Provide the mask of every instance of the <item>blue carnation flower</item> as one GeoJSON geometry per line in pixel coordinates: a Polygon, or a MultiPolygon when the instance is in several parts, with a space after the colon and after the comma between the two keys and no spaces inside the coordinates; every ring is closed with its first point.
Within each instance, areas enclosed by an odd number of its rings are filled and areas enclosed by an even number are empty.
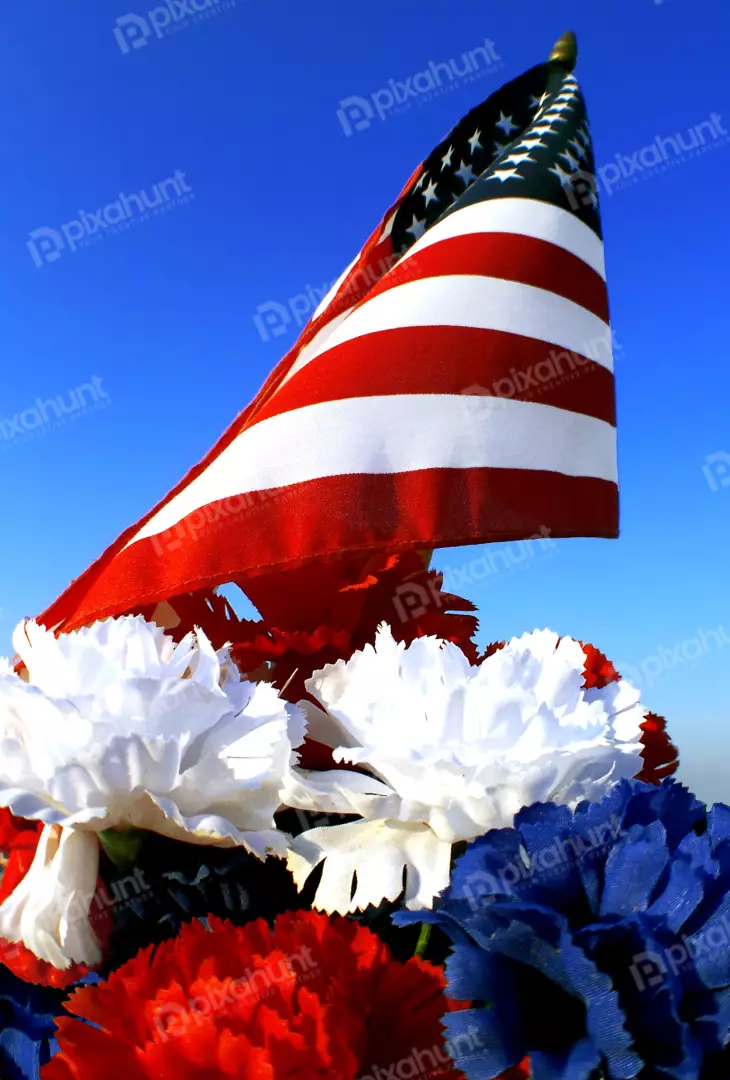
{"type": "Polygon", "coordinates": [[[0,1077],[4,1080],[38,1080],[40,1067],[47,1062],[57,1049],[55,1038],[56,1027],[55,1018],[64,1014],[63,1004],[67,991],[35,985],[19,979],[8,969],[0,964],[0,1077]]]}
{"type": "Polygon", "coordinates": [[[445,1022],[456,1063],[470,1080],[490,1080],[529,1055],[534,1080],[705,1080],[730,1077],[730,1061],[724,1048],[730,1032],[730,808],[719,803],[709,811],[684,786],[667,779],[659,787],[623,780],[598,803],[581,803],[575,811],[552,804],[536,804],[516,814],[513,829],[494,830],[470,844],[455,866],[450,885],[432,912],[400,912],[394,919],[400,925],[416,921],[434,922],[449,935],[453,948],[446,965],[449,997],[473,1002],[473,1008],[449,1014],[445,1022]]]}

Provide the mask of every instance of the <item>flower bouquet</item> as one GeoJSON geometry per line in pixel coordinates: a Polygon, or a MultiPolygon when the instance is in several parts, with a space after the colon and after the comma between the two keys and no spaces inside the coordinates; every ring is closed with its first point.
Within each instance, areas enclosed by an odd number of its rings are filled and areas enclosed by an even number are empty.
{"type": "MultiPolygon", "coordinates": [[[[328,663],[338,629],[287,635],[236,618],[227,601],[201,606],[195,628],[169,633],[140,614],[113,618],[58,636],[30,620],[16,629],[17,671],[7,664],[0,685],[4,872],[0,889],[4,1022],[0,1046],[7,1075],[50,1078],[221,1076],[288,1078],[583,1076],[693,1075],[724,1043],[723,998],[730,962],[716,947],[726,919],[724,868],[730,848],[730,809],[707,810],[670,778],[677,760],[661,719],[646,712],[636,691],[595,648],[544,630],[494,645],[479,654],[473,642],[474,616],[447,610],[468,604],[440,592],[440,574],[423,572],[443,602],[429,629],[360,625],[328,663]],[[236,654],[259,673],[255,680],[236,664],[236,654]],[[280,655],[262,661],[274,639],[280,655]]],[[[387,573],[363,588],[387,609],[387,573]]]]}
{"type": "Polygon", "coordinates": [[[15,1080],[407,1080],[706,1080],[730,1077],[730,807],[707,808],[672,777],[678,762],[662,718],[647,711],[638,692],[593,645],[541,630],[479,648],[474,604],[446,591],[425,547],[536,535],[539,521],[559,535],[614,536],[617,501],[612,466],[612,377],[607,360],[575,337],[607,325],[596,192],[580,188],[593,162],[568,34],[549,60],[499,91],[465,118],[415,175],[354,264],[358,273],[389,253],[386,270],[355,293],[347,272],[281,368],[214,450],[152,514],[126,533],[45,613],[16,627],[13,658],[0,663],[0,1077],[15,1080]],[[413,425],[392,430],[391,395],[317,384],[323,358],[330,381],[359,378],[356,358],[375,328],[382,335],[366,377],[386,378],[393,334],[404,358],[399,398],[412,397],[413,425]],[[438,321],[440,280],[467,291],[482,274],[493,293],[493,314],[438,321]],[[539,403],[529,397],[520,370],[537,380],[550,343],[570,344],[580,380],[542,379],[539,403]],[[348,469],[331,467],[346,403],[364,403],[348,469]],[[218,585],[238,583],[258,607],[258,620],[241,618],[218,585]],[[407,359],[415,345],[420,376],[443,380],[431,395],[416,391],[407,359]],[[297,445],[293,419],[309,409],[322,425],[297,445]],[[496,382],[480,389],[464,364],[473,353],[496,382]],[[452,356],[436,332],[470,331],[452,356]],[[259,451],[254,480],[239,447],[259,451]],[[487,149],[486,120],[507,140],[487,149]],[[508,284],[523,307],[501,311],[508,284]],[[540,441],[532,461],[526,448],[533,427],[540,441]],[[499,393],[509,361],[511,393],[499,393]]]}

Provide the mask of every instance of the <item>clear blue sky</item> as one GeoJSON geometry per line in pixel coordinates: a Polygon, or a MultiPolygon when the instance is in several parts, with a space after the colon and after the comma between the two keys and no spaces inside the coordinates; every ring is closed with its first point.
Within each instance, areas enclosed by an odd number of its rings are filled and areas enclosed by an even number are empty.
{"type": "Polygon", "coordinates": [[[349,262],[412,171],[462,114],[508,78],[544,59],[562,30],[575,28],[582,49],[577,73],[586,93],[599,164],[649,162],[608,192],[619,169],[608,169],[601,195],[617,356],[622,517],[619,541],[570,540],[500,547],[501,555],[474,548],[440,552],[435,563],[479,603],[484,640],[545,626],[595,642],[614,659],[638,670],[647,706],[666,714],[684,757],[683,776],[706,798],[730,798],[730,623],[728,541],[730,506],[730,372],[727,341],[730,137],[727,79],[730,14],[725,0],[550,0],[464,0],[446,8],[432,0],[372,0],[368,5],[218,0],[195,18],[187,3],[172,4],[176,17],[130,0],[35,0],[5,5],[0,16],[2,196],[0,200],[0,340],[4,376],[0,393],[0,473],[4,524],[0,532],[0,652],[11,652],[10,633],[19,618],[39,612],[121,531],[160,498],[205,451],[250,398],[295,337],[297,312],[349,262]],[[388,87],[482,45],[487,37],[500,60],[438,96],[422,93],[386,111],[388,87]],[[128,195],[129,227],[71,252],[81,212],[92,230],[95,211],[128,195]],[[670,145],[665,168],[651,167],[653,141],[680,133],[691,146],[691,128],[718,115],[717,138],[704,129],[705,153],[679,157],[670,145]],[[72,391],[95,378],[82,397],[97,407],[69,412],[63,426],[27,417],[18,431],[11,419],[51,397],[73,406],[72,391]],[[347,136],[337,113],[340,101],[355,95],[380,102],[384,117],[347,136]],[[167,210],[142,219],[133,198],[176,175],[165,188],[167,210]],[[276,336],[253,316],[270,300],[282,306],[292,321],[276,336]],[[26,243],[36,229],[67,227],[63,250],[37,236],[35,259],[26,243]],[[144,39],[139,20],[116,21],[130,12],[145,16],[151,33],[144,39]]]}

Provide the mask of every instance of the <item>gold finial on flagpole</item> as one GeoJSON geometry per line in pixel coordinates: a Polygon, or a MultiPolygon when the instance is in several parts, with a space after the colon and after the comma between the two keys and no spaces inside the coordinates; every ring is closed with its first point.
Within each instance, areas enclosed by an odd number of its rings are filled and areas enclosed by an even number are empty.
{"type": "Polygon", "coordinates": [[[560,65],[571,71],[575,68],[578,52],[577,40],[575,34],[571,31],[567,31],[559,39],[554,46],[548,62],[560,65]]]}

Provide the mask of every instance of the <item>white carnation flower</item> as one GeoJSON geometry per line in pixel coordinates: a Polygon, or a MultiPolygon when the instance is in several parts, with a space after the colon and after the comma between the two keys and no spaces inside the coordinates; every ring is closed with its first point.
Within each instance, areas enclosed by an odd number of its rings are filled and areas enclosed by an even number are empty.
{"type": "Polygon", "coordinates": [[[12,641],[26,669],[21,680],[7,664],[0,668],[0,804],[19,816],[45,823],[35,859],[26,878],[0,907],[0,937],[22,942],[38,956],[60,967],[100,960],[87,916],[96,880],[99,831],[134,826],[200,845],[243,846],[260,857],[286,854],[286,837],[276,830],[274,816],[305,733],[302,712],[280,699],[272,685],[242,681],[226,649],[216,651],[200,629],[177,644],[161,628],[137,616],[105,620],[59,638],[33,621],[18,625],[12,641]]]}
{"type": "Polygon", "coordinates": [[[492,828],[511,826],[516,811],[538,800],[575,805],[583,799],[599,800],[609,784],[634,776],[641,768],[640,724],[644,718],[637,691],[624,681],[601,690],[583,690],[584,653],[579,643],[542,630],[515,639],[478,666],[472,666],[458,646],[430,637],[418,638],[408,646],[396,642],[385,623],[378,629],[375,644],[314,674],[305,686],[327,712],[302,702],[311,734],[334,748],[333,759],[358,765],[370,775],[339,770],[309,773],[295,769],[286,796],[288,804],[303,810],[358,814],[362,821],[311,829],[292,841],[288,864],[300,889],[316,866],[325,861],[314,905],[329,912],[347,913],[400,896],[406,870],[405,903],[411,909],[428,907],[449,882],[452,844],[476,838],[492,828]]]}

